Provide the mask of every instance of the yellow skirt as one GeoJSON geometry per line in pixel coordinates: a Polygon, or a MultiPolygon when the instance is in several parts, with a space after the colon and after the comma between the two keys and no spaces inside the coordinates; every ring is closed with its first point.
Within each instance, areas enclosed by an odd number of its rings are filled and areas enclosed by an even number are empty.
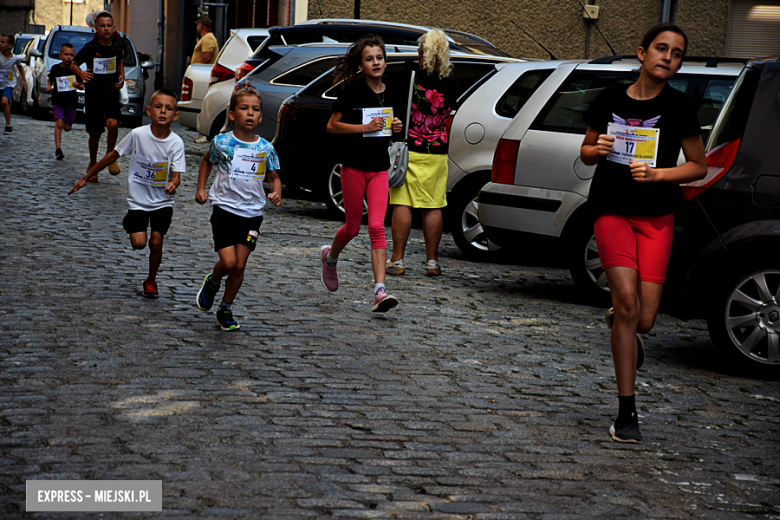
{"type": "Polygon", "coordinates": [[[425,154],[410,151],[408,167],[405,182],[401,187],[389,189],[390,204],[409,206],[415,208],[441,208],[446,206],[446,187],[448,171],[447,160],[447,154],[425,154]]]}

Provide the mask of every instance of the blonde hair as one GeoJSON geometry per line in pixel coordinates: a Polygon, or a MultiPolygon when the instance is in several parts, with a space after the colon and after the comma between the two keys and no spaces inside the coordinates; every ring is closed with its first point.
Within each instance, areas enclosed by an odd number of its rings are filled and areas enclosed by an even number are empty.
{"type": "Polygon", "coordinates": [[[418,41],[422,54],[421,67],[425,70],[431,73],[437,71],[440,79],[450,76],[452,72],[452,65],[450,61],[449,46],[449,42],[444,32],[438,29],[432,29],[421,37],[418,41]]]}

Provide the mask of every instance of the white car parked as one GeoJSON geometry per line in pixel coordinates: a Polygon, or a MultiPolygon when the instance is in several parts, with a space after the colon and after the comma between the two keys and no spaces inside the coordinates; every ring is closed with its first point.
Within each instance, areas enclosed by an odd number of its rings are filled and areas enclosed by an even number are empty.
{"type": "Polygon", "coordinates": [[[35,49],[42,53],[46,42],[46,36],[37,34],[25,35],[17,35],[14,48],[14,54],[20,55],[23,60],[22,65],[25,75],[28,87],[27,96],[23,95],[23,85],[18,70],[14,71],[17,77],[17,84],[13,92],[13,105],[20,113],[27,113],[34,103],[35,91],[35,79],[42,65],[42,59],[30,55],[30,50],[35,49]]]}
{"type": "MultiPolygon", "coordinates": [[[[182,83],[179,106],[179,121],[181,125],[192,130],[198,130],[198,121],[207,95],[212,91],[212,87],[229,98],[236,81],[235,75],[237,67],[247,59],[262,43],[268,37],[268,29],[232,29],[231,35],[222,48],[214,64],[193,64],[189,66],[185,73],[182,83]]],[[[208,130],[199,132],[204,135],[210,135],[208,130]]]]}

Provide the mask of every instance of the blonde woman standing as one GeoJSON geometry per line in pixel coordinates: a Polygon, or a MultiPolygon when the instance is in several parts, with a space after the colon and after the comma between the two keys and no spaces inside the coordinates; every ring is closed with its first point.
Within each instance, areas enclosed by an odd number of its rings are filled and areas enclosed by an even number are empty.
{"type": "Polygon", "coordinates": [[[419,39],[419,69],[416,73],[413,91],[408,136],[409,160],[405,183],[401,187],[389,189],[390,204],[394,206],[392,221],[393,249],[391,259],[387,261],[387,273],[397,275],[405,274],[404,256],[412,222],[411,208],[420,208],[422,215],[422,224],[427,256],[426,273],[429,277],[441,275],[441,267],[438,261],[438,247],[441,239],[443,222],[441,208],[446,206],[448,136],[446,126],[447,119],[456,106],[456,92],[449,55],[449,42],[441,30],[433,29],[419,39]]]}

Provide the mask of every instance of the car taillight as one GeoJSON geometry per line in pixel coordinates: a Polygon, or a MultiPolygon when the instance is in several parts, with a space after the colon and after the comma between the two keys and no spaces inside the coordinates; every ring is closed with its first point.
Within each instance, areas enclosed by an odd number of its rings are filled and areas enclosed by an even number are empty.
{"type": "Polygon", "coordinates": [[[706,176],[702,179],[689,183],[681,185],[683,191],[684,199],[689,200],[694,199],[722,178],[730,169],[733,165],[741,144],[741,138],[725,143],[710,151],[706,157],[708,167],[706,176]]]}
{"type": "Polygon", "coordinates": [[[278,123],[290,123],[296,120],[298,110],[292,107],[283,104],[280,109],[278,116],[278,123]]]}
{"type": "Polygon", "coordinates": [[[495,152],[492,167],[492,182],[506,184],[513,184],[514,182],[517,159],[519,149],[520,141],[508,140],[500,139],[495,152]]]}
{"type": "Polygon", "coordinates": [[[188,101],[192,99],[193,87],[193,82],[188,78],[184,76],[182,83],[181,90],[180,101],[188,101]]]}
{"type": "Polygon", "coordinates": [[[211,70],[210,76],[209,87],[217,83],[228,80],[235,78],[235,72],[232,70],[224,66],[219,64],[215,64],[211,70]]]}
{"type": "Polygon", "coordinates": [[[239,81],[252,71],[254,68],[250,63],[244,62],[236,69],[235,76],[236,81],[239,81]]]}

